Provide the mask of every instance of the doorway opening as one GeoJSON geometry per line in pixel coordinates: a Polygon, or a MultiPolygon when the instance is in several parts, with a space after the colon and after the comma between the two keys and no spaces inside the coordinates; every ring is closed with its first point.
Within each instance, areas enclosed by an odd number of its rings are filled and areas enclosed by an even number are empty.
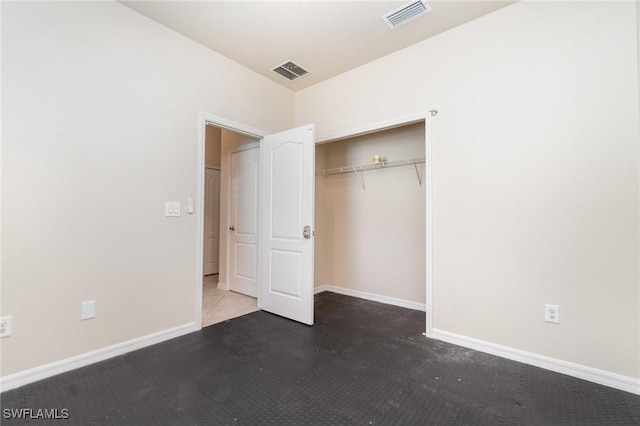
{"type": "Polygon", "coordinates": [[[257,299],[257,234],[259,138],[239,133],[207,122],[205,126],[204,150],[203,249],[202,257],[203,261],[201,297],[201,319],[203,327],[211,325],[253,312],[258,310],[257,299]]]}
{"type": "Polygon", "coordinates": [[[258,292],[257,307],[268,312],[311,325],[313,321],[313,257],[314,145],[314,128],[312,124],[271,134],[205,113],[199,113],[197,204],[196,213],[197,225],[195,283],[195,328],[201,329],[203,321],[203,295],[204,249],[205,150],[206,128],[211,125],[221,128],[220,241],[219,269],[217,289],[234,291],[234,276],[256,281],[258,292]],[[236,204],[231,201],[232,186],[234,164],[241,175],[236,180],[236,204]],[[257,208],[241,210],[249,202],[257,204],[257,208]],[[255,236],[253,241],[245,238],[255,236]],[[255,179],[256,184],[247,184],[255,179]]]}

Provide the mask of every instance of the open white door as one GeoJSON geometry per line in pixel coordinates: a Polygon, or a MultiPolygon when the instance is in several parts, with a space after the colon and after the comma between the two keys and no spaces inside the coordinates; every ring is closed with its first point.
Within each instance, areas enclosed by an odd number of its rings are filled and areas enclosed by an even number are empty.
{"type": "Polygon", "coordinates": [[[260,295],[259,300],[261,309],[309,325],[313,325],[314,269],[314,248],[315,156],[314,125],[307,125],[280,133],[267,136],[262,140],[260,148],[260,213],[261,221],[259,242],[260,250],[260,295]]]}
{"type": "Polygon", "coordinates": [[[231,153],[231,212],[229,220],[229,236],[230,254],[229,269],[227,277],[230,290],[254,297],[258,296],[257,274],[258,270],[258,190],[259,150],[257,147],[248,150],[231,153]]]}

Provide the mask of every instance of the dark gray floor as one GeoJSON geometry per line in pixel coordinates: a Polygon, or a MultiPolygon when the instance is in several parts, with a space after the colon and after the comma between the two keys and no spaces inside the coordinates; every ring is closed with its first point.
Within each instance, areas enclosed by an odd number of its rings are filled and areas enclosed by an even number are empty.
{"type": "MultiPolygon", "coordinates": [[[[56,424],[169,425],[461,425],[469,424],[640,425],[640,397],[588,382],[423,337],[424,313],[329,293],[316,295],[316,325],[310,328],[264,312],[258,312],[206,328],[201,331],[10,391],[2,394],[2,408],[65,408],[69,410],[69,420],[49,421],[56,424]]],[[[28,423],[3,419],[2,424],[28,423]]],[[[29,423],[42,425],[49,422],[39,419],[29,423]]]]}

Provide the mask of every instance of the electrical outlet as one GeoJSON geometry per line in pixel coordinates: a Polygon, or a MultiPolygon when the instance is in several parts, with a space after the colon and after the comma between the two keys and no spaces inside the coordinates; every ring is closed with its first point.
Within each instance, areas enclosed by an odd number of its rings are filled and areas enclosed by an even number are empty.
{"type": "Polygon", "coordinates": [[[559,306],[557,305],[545,304],[545,321],[551,323],[559,323],[560,314],[559,311],[559,306]]]}
{"type": "Polygon", "coordinates": [[[8,337],[11,336],[12,332],[12,316],[6,316],[0,318],[0,338],[8,337]]]}
{"type": "Polygon", "coordinates": [[[86,301],[81,303],[81,320],[83,320],[90,319],[95,317],[96,304],[95,300],[90,300],[92,301],[86,301]]]}

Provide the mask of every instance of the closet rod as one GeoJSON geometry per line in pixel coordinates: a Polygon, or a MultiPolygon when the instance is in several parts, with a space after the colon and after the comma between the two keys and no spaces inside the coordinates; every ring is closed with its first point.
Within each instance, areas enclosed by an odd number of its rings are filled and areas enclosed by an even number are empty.
{"type": "Polygon", "coordinates": [[[321,170],[316,171],[316,175],[328,175],[346,173],[350,173],[369,170],[374,170],[383,168],[394,167],[409,165],[415,165],[425,163],[425,157],[415,158],[399,160],[387,161],[362,165],[355,165],[336,168],[321,170]]]}

